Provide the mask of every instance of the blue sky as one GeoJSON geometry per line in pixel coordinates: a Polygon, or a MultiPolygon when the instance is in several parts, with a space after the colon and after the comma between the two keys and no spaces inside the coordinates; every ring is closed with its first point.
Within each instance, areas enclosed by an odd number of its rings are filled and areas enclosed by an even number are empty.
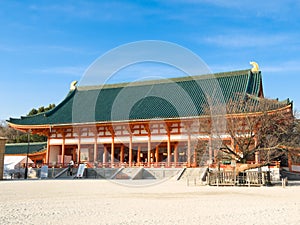
{"type": "MultiPolygon", "coordinates": [[[[173,42],[189,49],[198,55],[206,62],[213,72],[221,72],[251,68],[248,61],[255,61],[259,63],[263,76],[265,97],[284,99],[289,98],[294,101],[294,108],[299,111],[300,107],[299,85],[300,81],[300,1],[286,0],[259,1],[253,0],[236,1],[232,0],[197,0],[130,1],[17,1],[0,1],[0,46],[1,102],[0,119],[2,120],[27,114],[32,109],[52,103],[58,104],[68,93],[70,83],[74,80],[80,80],[86,68],[97,58],[111,49],[130,42],[144,40],[160,40],[173,42]]],[[[156,69],[151,71],[140,66],[128,71],[160,76],[156,69]]],[[[159,66],[161,75],[174,72],[168,68],[159,66]]]]}

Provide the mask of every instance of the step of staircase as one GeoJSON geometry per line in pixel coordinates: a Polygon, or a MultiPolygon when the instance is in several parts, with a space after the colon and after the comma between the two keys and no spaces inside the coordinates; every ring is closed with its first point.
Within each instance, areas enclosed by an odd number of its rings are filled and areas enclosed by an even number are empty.
{"type": "Polygon", "coordinates": [[[207,167],[202,167],[198,168],[186,168],[182,175],[181,176],[179,180],[188,180],[186,179],[192,180],[196,180],[194,179],[201,181],[205,181],[207,171],[207,167]]]}
{"type": "Polygon", "coordinates": [[[112,178],[115,179],[134,179],[134,178],[136,175],[140,170],[140,168],[122,168],[117,174],[116,173],[114,177],[112,178]]]}

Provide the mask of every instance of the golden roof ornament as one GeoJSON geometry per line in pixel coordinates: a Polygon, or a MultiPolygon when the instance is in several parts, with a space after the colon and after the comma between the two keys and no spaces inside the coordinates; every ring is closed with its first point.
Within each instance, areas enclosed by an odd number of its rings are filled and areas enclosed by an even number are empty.
{"type": "Polygon", "coordinates": [[[70,90],[75,90],[76,88],[76,83],[77,85],[78,81],[73,81],[70,85],[70,90]]]}
{"type": "Polygon", "coordinates": [[[252,61],[249,63],[254,67],[250,70],[253,72],[259,72],[259,66],[256,62],[252,61]]]}

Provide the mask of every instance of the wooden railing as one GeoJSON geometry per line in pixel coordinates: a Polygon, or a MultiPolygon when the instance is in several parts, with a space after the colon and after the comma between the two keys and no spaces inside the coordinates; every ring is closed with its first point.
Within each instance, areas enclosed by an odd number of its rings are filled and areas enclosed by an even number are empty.
{"type": "MultiPolygon", "coordinates": [[[[134,162],[132,164],[131,162],[131,167],[139,167],[152,168],[150,167],[159,168],[163,167],[168,168],[178,168],[191,167],[195,167],[198,166],[194,163],[187,164],[189,163],[186,162],[171,162],[168,166],[168,162],[152,162],[150,163],[146,162],[142,162],[138,163],[134,162]]],[[[129,167],[129,163],[122,162],[113,162],[115,163],[108,162],[104,163],[96,162],[98,163],[90,162],[81,162],[86,164],[87,168],[114,168],[129,167]]],[[[44,163],[42,164],[31,164],[31,167],[35,168],[39,168],[43,166],[44,165],[48,165],[49,168],[64,168],[68,167],[68,164],[56,163],[50,163],[48,164],[44,163]]],[[[78,167],[78,164],[75,163],[74,168],[78,167]]]]}

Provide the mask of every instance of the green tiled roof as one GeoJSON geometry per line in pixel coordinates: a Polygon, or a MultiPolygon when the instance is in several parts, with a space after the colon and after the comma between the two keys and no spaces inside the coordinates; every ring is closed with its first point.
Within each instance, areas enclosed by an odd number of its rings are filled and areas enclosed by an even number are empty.
{"type": "Polygon", "coordinates": [[[215,87],[210,87],[212,80],[217,81],[223,94],[226,103],[236,93],[248,94],[258,97],[261,92],[262,95],[262,81],[261,72],[254,73],[249,70],[237,71],[207,75],[160,80],[131,83],[112,84],[101,86],[96,86],[78,87],[74,90],[69,92],[65,99],[53,109],[50,111],[36,115],[17,119],[10,118],[8,122],[13,124],[26,125],[47,125],[96,122],[104,122],[130,120],[140,120],[160,118],[166,119],[171,118],[201,116],[204,112],[204,108],[207,107],[207,100],[202,87],[207,87],[213,91],[215,87]],[[130,110],[124,110],[128,106],[130,110]]]}
{"type": "MultiPolygon", "coordinates": [[[[12,154],[27,154],[28,144],[29,143],[12,143],[10,144],[6,144],[5,147],[5,154],[9,155],[12,154]]],[[[45,148],[46,150],[47,143],[45,142],[33,142],[35,143],[30,143],[29,148],[29,154],[36,153],[43,151],[45,148]]]]}

